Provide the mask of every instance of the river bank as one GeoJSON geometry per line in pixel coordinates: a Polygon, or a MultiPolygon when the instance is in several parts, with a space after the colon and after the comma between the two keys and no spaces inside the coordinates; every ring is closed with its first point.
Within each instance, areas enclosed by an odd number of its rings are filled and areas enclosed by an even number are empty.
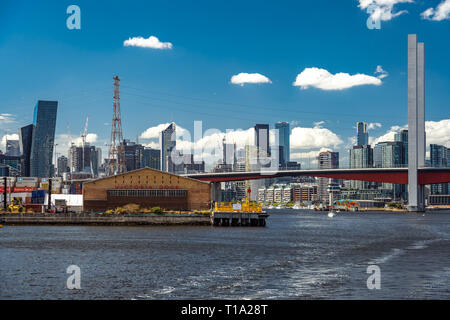
{"type": "Polygon", "coordinates": [[[88,214],[84,213],[80,214],[72,213],[66,214],[0,214],[0,220],[2,220],[4,225],[61,225],[65,226],[74,225],[112,226],[134,226],[157,225],[193,225],[197,226],[202,225],[211,225],[211,220],[210,215],[200,214],[125,214],[121,215],[101,214],[88,214]]]}

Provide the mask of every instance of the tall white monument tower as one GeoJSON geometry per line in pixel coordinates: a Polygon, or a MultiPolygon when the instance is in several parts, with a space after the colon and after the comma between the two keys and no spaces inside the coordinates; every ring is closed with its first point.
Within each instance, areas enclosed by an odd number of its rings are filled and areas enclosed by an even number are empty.
{"type": "Polygon", "coordinates": [[[424,43],[417,43],[417,35],[411,33],[408,37],[408,132],[408,191],[409,195],[408,202],[408,207],[410,211],[425,211],[425,190],[424,185],[420,185],[418,179],[418,169],[425,166],[425,95],[425,48],[424,43]]]}

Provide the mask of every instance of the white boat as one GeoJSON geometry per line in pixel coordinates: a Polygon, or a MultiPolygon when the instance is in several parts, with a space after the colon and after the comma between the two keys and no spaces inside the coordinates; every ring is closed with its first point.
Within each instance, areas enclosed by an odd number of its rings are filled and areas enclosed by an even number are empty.
{"type": "Polygon", "coordinates": [[[297,209],[295,210],[301,209],[301,206],[297,204],[295,204],[292,208],[293,209],[297,209]]]}
{"type": "Polygon", "coordinates": [[[331,211],[328,213],[328,217],[331,218],[332,218],[337,214],[335,212],[331,211]]]}
{"type": "Polygon", "coordinates": [[[270,205],[266,208],[269,209],[274,209],[274,206],[272,205],[270,205]]]}
{"type": "Polygon", "coordinates": [[[285,208],[281,205],[279,205],[275,208],[278,209],[283,209],[285,208]]]}

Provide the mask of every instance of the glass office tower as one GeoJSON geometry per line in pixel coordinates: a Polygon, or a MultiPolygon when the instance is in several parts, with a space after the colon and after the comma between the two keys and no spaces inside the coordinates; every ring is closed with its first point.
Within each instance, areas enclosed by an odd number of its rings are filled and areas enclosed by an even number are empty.
{"type": "Polygon", "coordinates": [[[283,154],[278,155],[280,159],[283,159],[283,163],[279,164],[283,164],[287,162],[290,162],[290,126],[288,122],[277,122],[275,125],[275,129],[278,129],[279,139],[279,146],[283,148],[282,149],[283,154]]]}
{"type": "Polygon", "coordinates": [[[33,177],[51,177],[52,173],[52,160],[54,144],[58,101],[39,101],[35,107],[33,122],[34,126],[34,130],[31,149],[30,162],[30,175],[33,177]]]}
{"type": "Polygon", "coordinates": [[[22,156],[22,164],[21,166],[22,170],[21,175],[24,177],[30,177],[31,151],[32,142],[34,129],[34,125],[31,124],[26,126],[19,129],[19,137],[20,149],[22,156]]]}

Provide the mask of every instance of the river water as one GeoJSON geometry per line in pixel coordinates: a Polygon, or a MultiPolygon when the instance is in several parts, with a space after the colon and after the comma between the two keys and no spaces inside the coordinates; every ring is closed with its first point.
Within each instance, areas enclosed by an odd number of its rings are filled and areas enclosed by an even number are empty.
{"type": "Polygon", "coordinates": [[[326,213],[289,210],[272,210],[266,228],[160,227],[113,227],[7,226],[0,230],[0,299],[450,299],[450,211],[421,214],[391,213],[341,213],[330,219],[326,213]],[[66,269],[71,265],[78,265],[81,271],[81,290],[68,290],[66,284],[68,276],[66,269]],[[380,269],[380,289],[368,290],[368,265],[377,265],[380,269]]]}

